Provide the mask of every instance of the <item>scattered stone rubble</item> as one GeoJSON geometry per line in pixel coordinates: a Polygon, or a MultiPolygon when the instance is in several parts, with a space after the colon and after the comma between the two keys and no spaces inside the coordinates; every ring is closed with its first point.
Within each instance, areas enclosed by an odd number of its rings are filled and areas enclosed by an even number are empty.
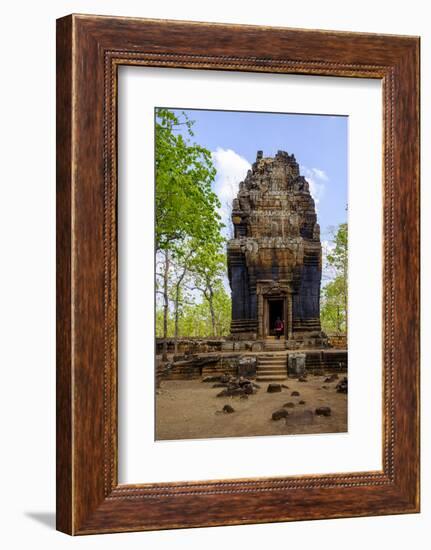
{"type": "Polygon", "coordinates": [[[256,377],[257,373],[257,366],[258,362],[256,356],[244,356],[239,359],[238,364],[238,377],[252,378],[256,377]]]}
{"type": "Polygon", "coordinates": [[[203,379],[203,382],[208,383],[217,382],[211,387],[216,388],[225,388],[217,394],[217,397],[229,397],[238,396],[242,397],[254,394],[261,387],[251,380],[242,376],[236,376],[222,375],[220,376],[208,376],[203,379]]]}
{"type": "Polygon", "coordinates": [[[338,374],[335,373],[325,378],[324,381],[326,383],[331,383],[339,379],[338,374]]]}
{"type": "Polygon", "coordinates": [[[326,416],[326,417],[331,415],[331,408],[327,406],[323,406],[315,409],[315,414],[319,416],[326,416]]]}
{"type": "Polygon", "coordinates": [[[336,391],[339,393],[343,393],[347,394],[348,392],[348,382],[347,377],[344,377],[336,386],[336,391]]]}

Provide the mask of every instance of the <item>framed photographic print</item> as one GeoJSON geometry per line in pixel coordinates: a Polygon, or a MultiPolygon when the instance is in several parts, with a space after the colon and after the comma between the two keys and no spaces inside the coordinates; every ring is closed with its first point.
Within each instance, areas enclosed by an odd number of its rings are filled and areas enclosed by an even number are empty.
{"type": "Polygon", "coordinates": [[[57,528],[69,534],[82,534],[419,512],[419,39],[414,37],[123,18],[71,15],[57,21],[57,528]]]}

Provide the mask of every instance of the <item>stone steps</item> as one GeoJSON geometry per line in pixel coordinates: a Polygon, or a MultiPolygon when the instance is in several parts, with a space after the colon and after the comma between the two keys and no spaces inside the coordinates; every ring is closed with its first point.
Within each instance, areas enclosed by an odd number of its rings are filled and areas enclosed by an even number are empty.
{"type": "Polygon", "coordinates": [[[265,351],[282,351],[286,350],[286,343],[284,342],[281,344],[277,344],[274,342],[265,342],[264,349],[265,347],[265,351]]]}
{"type": "Polygon", "coordinates": [[[287,357],[285,353],[278,355],[265,355],[261,357],[259,357],[259,364],[270,363],[286,363],[287,359],[287,357]]]}
{"type": "Polygon", "coordinates": [[[264,369],[266,370],[259,369],[259,370],[257,374],[258,379],[261,376],[284,376],[286,379],[286,373],[287,375],[286,369],[280,369],[274,368],[272,369],[264,369]]]}
{"type": "Polygon", "coordinates": [[[286,372],[286,366],[280,365],[269,365],[265,366],[260,366],[258,369],[258,374],[263,373],[261,374],[266,374],[275,373],[280,374],[286,372]]]}
{"type": "Polygon", "coordinates": [[[257,377],[257,381],[260,382],[283,382],[287,379],[285,375],[262,375],[257,377]]]}
{"type": "Polygon", "coordinates": [[[284,355],[279,356],[275,355],[272,356],[262,357],[258,359],[257,376],[257,381],[266,382],[281,382],[287,379],[287,357],[288,356],[284,355]]]}

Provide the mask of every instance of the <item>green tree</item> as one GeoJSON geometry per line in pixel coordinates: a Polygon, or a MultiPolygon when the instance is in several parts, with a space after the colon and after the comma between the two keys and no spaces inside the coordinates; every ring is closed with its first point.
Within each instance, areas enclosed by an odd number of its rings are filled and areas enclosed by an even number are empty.
{"type": "MultiPolygon", "coordinates": [[[[223,226],[218,210],[220,203],[211,186],[214,180],[216,172],[211,160],[211,152],[189,140],[193,136],[192,123],[183,112],[182,117],[178,117],[171,110],[160,108],[156,110],[155,135],[155,159],[156,179],[155,218],[157,279],[156,292],[162,297],[163,307],[163,338],[168,338],[170,295],[172,295],[172,270],[175,265],[179,274],[175,283],[174,314],[178,328],[178,315],[183,283],[188,272],[195,250],[204,249],[208,247],[218,248],[222,244],[221,230],[223,226]],[[185,243],[194,243],[192,252],[186,251],[185,243]]],[[[167,346],[165,341],[163,348],[163,358],[167,359],[167,346]]]]}
{"type": "Polygon", "coordinates": [[[156,186],[155,208],[156,228],[156,251],[168,249],[172,250],[188,237],[204,242],[211,241],[218,238],[222,226],[218,212],[220,203],[211,186],[214,180],[216,171],[212,163],[210,151],[194,143],[180,133],[182,125],[186,127],[186,135],[193,137],[192,123],[184,113],[182,120],[169,110],[159,108],[156,112],[155,137],[156,144],[155,151],[156,186]]]}
{"type": "Polygon", "coordinates": [[[211,243],[199,250],[194,262],[193,269],[195,284],[195,288],[201,292],[209,307],[211,318],[211,335],[215,336],[219,335],[217,330],[216,301],[216,295],[222,286],[222,278],[226,271],[226,256],[221,250],[218,243],[211,243]]]}
{"type": "Polygon", "coordinates": [[[321,319],[324,330],[328,332],[347,332],[348,320],[348,227],[346,222],[338,226],[338,228],[334,234],[330,251],[327,255],[327,263],[333,270],[334,275],[331,281],[322,288],[321,295],[321,319]]]}
{"type": "Polygon", "coordinates": [[[329,333],[337,332],[338,333],[346,332],[346,315],[344,297],[344,282],[341,277],[336,277],[333,281],[329,282],[322,290],[321,301],[321,320],[323,329],[329,333]]]}
{"type": "Polygon", "coordinates": [[[189,283],[190,275],[190,270],[193,264],[193,258],[196,252],[192,244],[188,246],[184,245],[182,249],[177,252],[173,266],[172,272],[171,295],[171,299],[173,308],[174,326],[174,350],[177,354],[179,330],[179,321],[183,307],[186,304],[189,297],[187,293],[187,283],[189,283]]]}
{"type": "Polygon", "coordinates": [[[213,298],[215,317],[216,334],[219,336],[226,336],[230,334],[231,320],[231,297],[226,291],[221,281],[216,286],[214,290],[213,298]]]}
{"type": "MultiPolygon", "coordinates": [[[[204,338],[210,336],[213,330],[212,319],[208,301],[205,298],[198,302],[183,301],[180,308],[178,318],[178,337],[200,337],[204,338]]],[[[214,290],[214,307],[216,327],[216,332],[218,336],[224,336],[228,335],[230,331],[231,313],[231,299],[222,284],[214,290]]],[[[156,310],[156,337],[163,337],[163,323],[164,321],[163,308],[159,307],[156,310]]],[[[167,328],[168,338],[174,337],[175,333],[175,324],[174,315],[168,317],[168,323],[167,328]]]]}

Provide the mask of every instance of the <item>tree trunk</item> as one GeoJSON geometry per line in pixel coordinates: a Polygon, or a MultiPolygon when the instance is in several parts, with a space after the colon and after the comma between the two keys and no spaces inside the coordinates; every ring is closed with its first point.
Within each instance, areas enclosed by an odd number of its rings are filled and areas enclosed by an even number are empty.
{"type": "Polygon", "coordinates": [[[174,328],[174,353],[177,354],[178,352],[178,331],[179,309],[179,303],[180,285],[181,284],[177,283],[176,288],[175,300],[174,309],[175,307],[174,316],[175,323],[174,328]]]}
{"type": "Polygon", "coordinates": [[[212,336],[216,336],[216,327],[215,316],[213,300],[213,291],[211,285],[209,288],[209,304],[211,316],[212,330],[212,336]]]}
{"type": "Polygon", "coordinates": [[[175,330],[174,337],[174,344],[175,354],[177,354],[178,348],[178,333],[179,311],[180,296],[181,286],[187,271],[187,266],[183,270],[181,275],[178,280],[176,284],[175,299],[174,307],[175,311],[174,312],[175,325],[174,332],[175,330]]]}
{"type": "Polygon", "coordinates": [[[165,260],[163,282],[163,345],[162,360],[166,362],[168,358],[167,347],[168,323],[168,317],[169,297],[168,292],[169,270],[169,264],[170,266],[169,257],[169,252],[165,249],[165,260]]]}

